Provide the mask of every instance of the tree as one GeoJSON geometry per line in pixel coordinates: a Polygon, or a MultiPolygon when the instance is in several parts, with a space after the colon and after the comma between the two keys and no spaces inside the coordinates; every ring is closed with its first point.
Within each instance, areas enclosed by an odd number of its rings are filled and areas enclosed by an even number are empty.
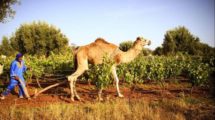
{"type": "Polygon", "coordinates": [[[2,22],[2,23],[6,22],[6,18],[13,18],[16,12],[10,7],[15,4],[20,3],[18,0],[0,0],[0,22],[2,22]]]}
{"type": "Polygon", "coordinates": [[[167,32],[166,36],[165,34],[165,38],[163,44],[162,43],[163,49],[163,54],[167,55],[171,54],[171,55],[175,53],[176,47],[176,45],[170,33],[167,32]]]}
{"type": "Polygon", "coordinates": [[[154,55],[163,55],[163,48],[161,47],[157,47],[153,52],[154,55]]]}
{"type": "Polygon", "coordinates": [[[170,31],[170,34],[172,34],[174,41],[176,45],[176,51],[179,52],[186,53],[191,55],[195,55],[195,49],[197,42],[195,41],[196,39],[196,37],[195,37],[191,34],[187,28],[183,27],[179,27],[177,28],[176,28],[170,31]]]}
{"type": "Polygon", "coordinates": [[[125,41],[121,43],[120,42],[119,49],[125,52],[127,51],[133,46],[133,42],[131,41],[125,41]]]}
{"type": "Polygon", "coordinates": [[[55,28],[55,27],[44,22],[32,22],[34,23],[27,24],[23,24],[18,28],[13,36],[12,35],[11,42],[12,46],[18,51],[24,53],[25,55],[25,53],[33,55],[44,55],[49,56],[51,52],[56,53],[62,53],[67,49],[64,49],[68,47],[68,40],[65,35],[62,34],[60,30],[60,29],[55,28]]]}
{"type": "Polygon", "coordinates": [[[142,54],[145,56],[151,55],[152,54],[152,50],[148,48],[144,48],[142,51],[142,54]]]}
{"type": "Polygon", "coordinates": [[[211,54],[214,52],[214,48],[210,47],[210,46],[200,42],[200,39],[191,34],[187,28],[183,27],[177,27],[177,28],[167,31],[164,37],[164,41],[162,45],[162,47],[157,48],[154,52],[154,54],[161,55],[159,54],[169,55],[173,55],[177,53],[179,53],[191,55],[208,56],[213,55],[215,54],[211,54]]]}
{"type": "Polygon", "coordinates": [[[0,46],[0,54],[3,55],[9,56],[14,54],[14,50],[11,45],[8,38],[5,36],[3,36],[1,45],[0,46]]]}

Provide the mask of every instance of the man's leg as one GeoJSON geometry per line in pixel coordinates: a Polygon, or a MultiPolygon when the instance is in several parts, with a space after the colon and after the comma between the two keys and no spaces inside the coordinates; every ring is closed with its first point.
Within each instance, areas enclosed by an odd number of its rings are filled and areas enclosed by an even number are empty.
{"type": "Polygon", "coordinates": [[[18,87],[19,85],[19,98],[23,98],[24,94],[24,92],[22,87],[19,83],[18,87]]]}
{"type": "Polygon", "coordinates": [[[23,80],[24,86],[20,85],[22,84],[20,82],[18,86],[19,86],[19,98],[23,98],[25,94],[24,92],[24,88],[22,87],[27,87],[24,85],[26,85],[24,81],[23,80]]]}
{"type": "Polygon", "coordinates": [[[16,80],[11,80],[10,83],[5,91],[1,94],[1,98],[0,99],[4,99],[4,97],[8,95],[14,88],[18,83],[16,80]]]}

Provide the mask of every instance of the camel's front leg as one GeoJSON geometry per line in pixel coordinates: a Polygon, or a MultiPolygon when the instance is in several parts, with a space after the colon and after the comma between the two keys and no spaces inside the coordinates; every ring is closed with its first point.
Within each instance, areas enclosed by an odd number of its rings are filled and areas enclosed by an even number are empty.
{"type": "Polygon", "coordinates": [[[119,86],[119,81],[116,71],[116,66],[114,64],[112,67],[112,74],[116,83],[116,85],[117,93],[118,97],[125,97],[120,93],[119,86]]]}
{"type": "Polygon", "coordinates": [[[100,88],[98,92],[98,99],[99,101],[103,101],[102,94],[102,90],[104,89],[100,88]]]}

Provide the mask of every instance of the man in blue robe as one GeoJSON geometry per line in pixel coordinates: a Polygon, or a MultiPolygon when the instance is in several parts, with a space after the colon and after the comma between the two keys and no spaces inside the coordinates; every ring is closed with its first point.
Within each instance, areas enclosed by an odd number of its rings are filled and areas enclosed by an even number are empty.
{"type": "Polygon", "coordinates": [[[13,90],[16,85],[18,85],[19,89],[19,98],[24,98],[25,92],[24,92],[25,82],[23,75],[23,73],[25,73],[27,69],[24,62],[22,58],[23,58],[23,55],[20,53],[16,55],[16,59],[11,63],[10,70],[10,82],[6,90],[0,95],[0,99],[3,99],[1,100],[5,99],[5,95],[6,96],[13,90]],[[22,84],[20,82],[21,79],[22,83],[24,83],[24,86],[22,86],[22,84]]]}

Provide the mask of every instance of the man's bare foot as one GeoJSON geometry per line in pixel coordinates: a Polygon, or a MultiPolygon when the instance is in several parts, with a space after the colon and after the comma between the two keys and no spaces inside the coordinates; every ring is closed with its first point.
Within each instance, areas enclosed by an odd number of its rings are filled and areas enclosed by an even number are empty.
{"type": "Polygon", "coordinates": [[[1,95],[0,96],[0,100],[4,100],[5,98],[5,96],[1,95]]]}
{"type": "Polygon", "coordinates": [[[23,96],[19,96],[20,100],[21,99],[25,98],[23,96]]]}

